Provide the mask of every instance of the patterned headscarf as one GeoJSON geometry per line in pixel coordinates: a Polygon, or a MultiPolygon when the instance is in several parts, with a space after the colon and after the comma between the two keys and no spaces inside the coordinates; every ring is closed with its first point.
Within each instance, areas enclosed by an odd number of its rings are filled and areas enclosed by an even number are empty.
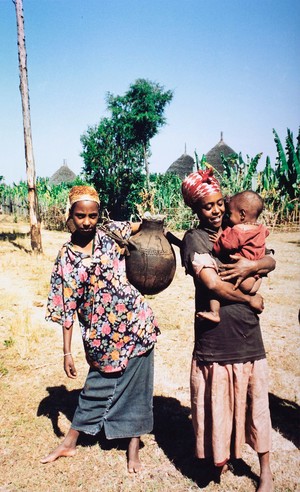
{"type": "Polygon", "coordinates": [[[67,203],[65,217],[66,215],[66,222],[71,232],[74,232],[75,228],[71,217],[70,216],[70,212],[72,207],[76,202],[81,201],[91,201],[95,202],[100,206],[100,200],[99,196],[97,192],[93,187],[84,185],[75,186],[70,190],[67,203]]]}
{"type": "Polygon", "coordinates": [[[216,194],[221,192],[220,185],[218,181],[213,174],[213,168],[209,168],[205,170],[199,170],[190,174],[183,180],[182,185],[182,194],[186,205],[193,209],[199,200],[209,195],[216,194]]]}

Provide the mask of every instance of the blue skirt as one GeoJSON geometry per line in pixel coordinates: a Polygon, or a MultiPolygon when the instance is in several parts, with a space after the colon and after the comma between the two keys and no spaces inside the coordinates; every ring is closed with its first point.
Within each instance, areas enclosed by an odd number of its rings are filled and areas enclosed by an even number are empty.
{"type": "Polygon", "coordinates": [[[153,427],[153,387],[154,365],[154,348],[143,355],[130,359],[125,372],[108,374],[93,368],[90,369],[83,389],[80,394],[78,403],[71,426],[72,429],[92,435],[96,435],[104,427],[105,434],[107,439],[138,437],[152,431],[153,427]]]}

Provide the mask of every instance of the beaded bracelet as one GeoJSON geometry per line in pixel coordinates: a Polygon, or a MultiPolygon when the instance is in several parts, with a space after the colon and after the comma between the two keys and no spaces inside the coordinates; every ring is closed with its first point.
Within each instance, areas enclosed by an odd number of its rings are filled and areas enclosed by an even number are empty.
{"type": "Polygon", "coordinates": [[[69,355],[72,355],[72,353],[67,353],[63,355],[65,357],[69,355]]]}

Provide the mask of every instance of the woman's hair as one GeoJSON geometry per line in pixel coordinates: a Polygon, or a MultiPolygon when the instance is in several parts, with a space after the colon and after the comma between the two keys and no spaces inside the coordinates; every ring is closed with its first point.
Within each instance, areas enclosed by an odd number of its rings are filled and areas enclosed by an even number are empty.
{"type": "Polygon", "coordinates": [[[199,170],[190,174],[183,180],[182,185],[182,193],[185,204],[194,210],[196,205],[202,198],[212,194],[216,194],[221,192],[220,184],[213,174],[213,170],[211,167],[205,170],[199,170]]]}

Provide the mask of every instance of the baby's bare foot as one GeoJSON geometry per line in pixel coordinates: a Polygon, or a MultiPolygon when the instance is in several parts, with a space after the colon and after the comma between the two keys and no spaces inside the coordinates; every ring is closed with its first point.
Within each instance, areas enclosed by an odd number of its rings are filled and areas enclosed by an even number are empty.
{"type": "Polygon", "coordinates": [[[197,311],[196,316],[204,319],[207,319],[213,322],[218,323],[220,322],[220,318],[219,314],[216,313],[211,311],[206,311],[208,312],[198,312],[197,311]]]}

